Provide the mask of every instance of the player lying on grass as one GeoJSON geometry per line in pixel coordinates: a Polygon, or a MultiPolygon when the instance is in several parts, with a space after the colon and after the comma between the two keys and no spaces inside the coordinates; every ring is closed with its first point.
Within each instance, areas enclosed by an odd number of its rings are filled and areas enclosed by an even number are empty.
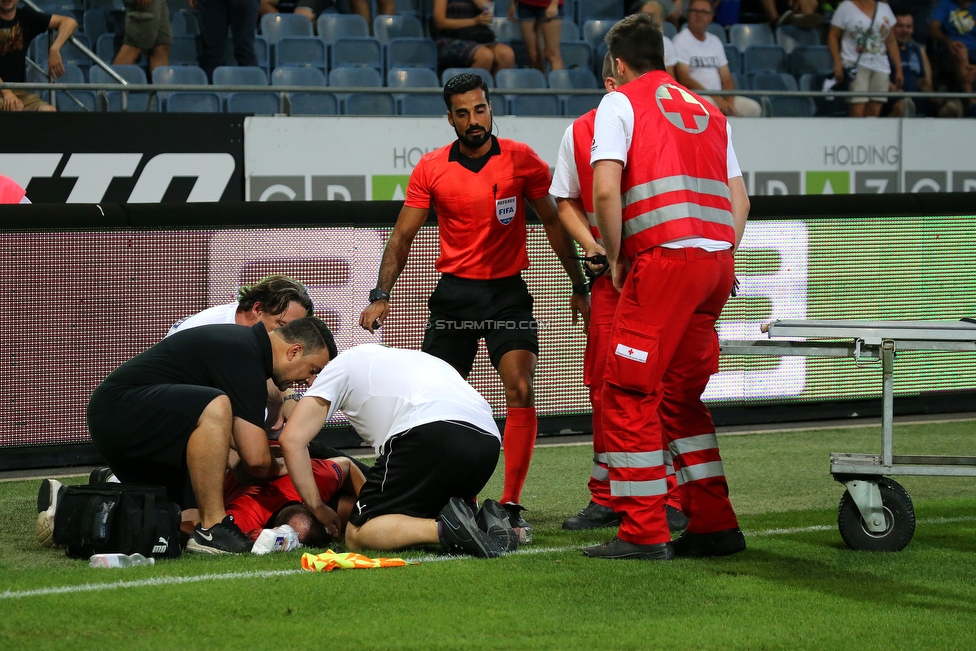
{"type": "Polygon", "coordinates": [[[498,503],[487,499],[476,517],[470,507],[496,468],[501,440],[488,403],[447,363],[426,353],[366,344],[341,353],[321,371],[284,426],[279,442],[295,488],[320,522],[328,524],[335,516],[320,498],[306,447],[333,412],[341,409],[360,436],[373,446],[378,456],[360,492],[344,535],[348,549],[394,550],[421,545],[442,545],[445,550],[489,559],[517,548],[518,537],[508,525],[507,514],[498,503]]]}

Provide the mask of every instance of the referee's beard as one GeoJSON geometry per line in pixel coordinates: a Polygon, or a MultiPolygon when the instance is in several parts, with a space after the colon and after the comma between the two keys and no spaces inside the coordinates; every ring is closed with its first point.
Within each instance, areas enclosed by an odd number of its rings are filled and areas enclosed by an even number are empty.
{"type": "Polygon", "coordinates": [[[490,125],[487,129],[479,125],[473,125],[463,134],[456,129],[457,136],[461,144],[470,149],[477,149],[484,145],[491,138],[491,130],[490,125]]]}

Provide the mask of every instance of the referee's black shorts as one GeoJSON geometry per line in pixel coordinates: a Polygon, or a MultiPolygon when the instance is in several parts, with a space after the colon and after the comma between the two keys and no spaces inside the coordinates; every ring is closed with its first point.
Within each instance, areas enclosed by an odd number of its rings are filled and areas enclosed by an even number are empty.
{"type": "Polygon", "coordinates": [[[495,469],[499,457],[500,443],[497,437],[466,423],[451,421],[438,421],[415,427],[391,438],[369,472],[349,521],[356,526],[361,526],[371,519],[382,515],[399,514],[419,518],[436,518],[451,497],[459,497],[470,503],[485,486],[495,469]]]}
{"type": "Polygon", "coordinates": [[[166,487],[169,499],[185,509],[196,507],[186,469],[186,445],[205,408],[223,392],[214,388],[195,385],[167,384],[136,386],[113,386],[102,384],[93,394],[87,409],[87,423],[92,442],[121,482],[166,487]]]}
{"type": "Polygon", "coordinates": [[[513,350],[526,350],[538,356],[538,326],[532,315],[533,299],[520,275],[494,280],[470,280],[444,273],[428,302],[430,315],[422,347],[423,351],[442,359],[461,371],[466,376],[471,370],[477,351],[478,340],[484,337],[492,365],[497,369],[503,355],[513,350]]]}

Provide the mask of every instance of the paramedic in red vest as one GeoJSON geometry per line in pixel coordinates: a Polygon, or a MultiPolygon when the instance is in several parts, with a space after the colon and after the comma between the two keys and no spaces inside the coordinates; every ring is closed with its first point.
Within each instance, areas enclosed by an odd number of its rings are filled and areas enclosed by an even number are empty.
{"type": "Polygon", "coordinates": [[[720,110],[676,83],[665,73],[661,27],[647,15],[635,13],[615,25],[606,36],[620,90],[603,98],[596,116],[592,152],[595,212],[615,287],[621,291],[608,347],[603,395],[603,423],[613,509],[623,518],[614,540],[584,549],[585,556],[604,558],[670,559],[676,556],[718,556],[741,552],[746,546],[731,503],[711,416],[700,398],[711,375],[718,370],[719,350],[715,324],[735,283],[733,253],[744,231],[749,203],[732,145],[730,128],[720,110]],[[690,521],[685,533],[672,543],[663,507],[667,491],[663,450],[671,451],[683,510],[690,521]]]}
{"type": "MultiPolygon", "coordinates": [[[[584,363],[584,383],[589,389],[592,411],[593,443],[593,464],[588,484],[591,496],[588,505],[562,523],[562,529],[585,530],[619,526],[621,517],[610,507],[610,486],[602,424],[602,393],[607,347],[619,294],[606,271],[606,265],[587,262],[591,276],[596,276],[591,283],[591,303],[584,363]]],[[[596,109],[575,120],[566,130],[561,142],[550,192],[556,198],[559,217],[564,227],[589,257],[605,254],[593,210],[593,178],[590,155],[596,109]]],[[[666,513],[670,530],[677,533],[686,527],[687,519],[681,511],[676,491],[677,484],[669,454],[665,451],[668,486],[666,513]]],[[[604,59],[602,73],[606,90],[613,93],[619,87],[613,76],[612,61],[608,52],[604,59]]]]}
{"type": "Polygon", "coordinates": [[[471,371],[480,338],[484,338],[492,365],[497,369],[505,390],[507,413],[504,437],[505,478],[501,502],[509,512],[510,521],[523,543],[531,542],[531,529],[522,516],[521,495],[536,439],[538,422],[534,405],[533,378],[538,356],[538,327],[532,315],[533,300],[520,273],[529,266],[526,244],[526,201],[532,205],[540,217],[548,240],[574,285],[571,301],[574,323],[579,313],[588,320],[588,290],[571,240],[559,222],[554,202],[548,193],[551,178],[548,166],[528,145],[492,136],[492,113],[488,87],[479,76],[465,72],[450,79],[443,88],[448,120],[458,136],[456,142],[424,155],[411,174],[404,204],[383,255],[376,288],[370,294],[370,305],[362,312],[360,326],[372,332],[377,321],[382,324],[388,314],[391,289],[404,268],[412,241],[427,218],[430,206],[436,208],[441,252],[435,266],[442,275],[428,303],[430,316],[421,350],[452,364],[465,379],[471,371]]]}

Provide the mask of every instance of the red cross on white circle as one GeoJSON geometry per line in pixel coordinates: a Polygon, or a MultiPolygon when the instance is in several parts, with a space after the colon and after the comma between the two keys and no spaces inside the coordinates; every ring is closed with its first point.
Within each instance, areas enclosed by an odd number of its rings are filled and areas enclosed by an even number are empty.
{"type": "Polygon", "coordinates": [[[656,94],[656,100],[660,109],[667,119],[678,128],[691,133],[700,133],[706,129],[709,119],[709,113],[701,103],[692,95],[683,89],[669,84],[665,84],[658,87],[656,94]]]}

